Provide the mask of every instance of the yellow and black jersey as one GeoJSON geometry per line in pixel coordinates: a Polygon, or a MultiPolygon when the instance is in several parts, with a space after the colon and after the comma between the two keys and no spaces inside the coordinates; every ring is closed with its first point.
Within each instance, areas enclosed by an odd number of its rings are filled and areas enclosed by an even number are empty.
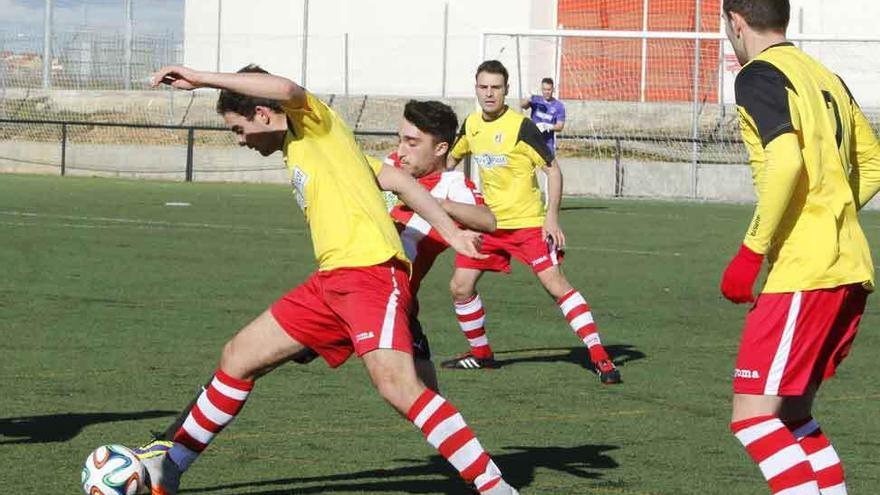
{"type": "Polygon", "coordinates": [[[755,213],[743,243],[753,251],[767,255],[770,267],[763,292],[773,293],[828,288],[860,282],[872,287],[874,270],[867,242],[857,218],[857,210],[875,194],[880,186],[880,148],[870,126],[843,81],[818,62],[788,42],[770,47],[744,66],[735,82],[736,98],[743,139],[748,149],[751,168],[758,199],[755,213]]]}
{"type": "Polygon", "coordinates": [[[457,160],[470,152],[474,166],[478,167],[484,200],[496,216],[498,229],[512,229],[542,226],[546,213],[536,176],[536,168],[546,166],[554,159],[535,123],[522,115],[507,108],[501,116],[491,121],[484,120],[481,111],[473,112],[464,121],[451,153],[457,160]]]}

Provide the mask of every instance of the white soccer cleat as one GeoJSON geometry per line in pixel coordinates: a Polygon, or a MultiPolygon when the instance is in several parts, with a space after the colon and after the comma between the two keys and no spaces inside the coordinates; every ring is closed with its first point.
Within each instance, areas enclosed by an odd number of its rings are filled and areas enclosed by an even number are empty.
{"type": "Polygon", "coordinates": [[[146,470],[147,476],[147,485],[150,495],[177,495],[179,488],[181,471],[177,466],[168,456],[168,452],[173,444],[171,441],[155,440],[142,447],[134,450],[146,470]]]}

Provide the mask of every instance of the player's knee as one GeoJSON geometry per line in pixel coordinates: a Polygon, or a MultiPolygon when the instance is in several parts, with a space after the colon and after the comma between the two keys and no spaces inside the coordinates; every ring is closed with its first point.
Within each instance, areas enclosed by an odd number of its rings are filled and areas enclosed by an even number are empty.
{"type": "Polygon", "coordinates": [[[555,299],[563,296],[573,288],[562,272],[557,269],[551,268],[539,274],[539,278],[546,291],[552,295],[555,299]]]}
{"type": "Polygon", "coordinates": [[[396,409],[402,413],[406,413],[408,409],[421,392],[422,388],[415,376],[405,376],[398,373],[394,373],[389,371],[388,373],[382,372],[373,374],[373,383],[381,397],[396,409]]]}
{"type": "Polygon", "coordinates": [[[224,345],[221,355],[219,366],[225,373],[237,379],[250,380],[256,379],[259,375],[246,361],[246,356],[243,355],[241,347],[236,343],[235,339],[232,339],[224,345]]]}
{"type": "Polygon", "coordinates": [[[450,291],[452,296],[455,301],[461,301],[469,298],[473,296],[475,292],[475,288],[473,284],[468,281],[464,281],[453,278],[450,282],[450,291]]]}
{"type": "Polygon", "coordinates": [[[235,364],[237,355],[237,347],[233,338],[232,340],[227,341],[222,350],[221,355],[220,364],[221,368],[230,366],[235,364]]]}

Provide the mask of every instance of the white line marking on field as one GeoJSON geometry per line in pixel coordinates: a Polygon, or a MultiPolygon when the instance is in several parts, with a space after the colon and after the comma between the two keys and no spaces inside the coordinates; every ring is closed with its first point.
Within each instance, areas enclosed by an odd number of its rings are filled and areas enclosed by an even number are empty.
{"type": "MultiPolygon", "coordinates": [[[[0,225],[17,227],[44,226],[67,228],[102,229],[130,227],[139,229],[172,230],[176,229],[181,230],[221,230],[241,232],[255,232],[277,234],[293,234],[304,233],[305,229],[285,228],[274,227],[261,229],[253,227],[236,225],[183,222],[175,222],[113,217],[99,217],[53,214],[47,214],[9,210],[0,210],[0,215],[24,218],[70,220],[84,222],[104,222],[119,225],[99,225],[83,223],[52,223],[0,222],[0,225]]],[[[681,257],[683,253],[666,251],[648,250],[624,249],[608,247],[584,246],[566,246],[566,250],[608,253],[628,255],[674,257],[681,257]]]]}
{"type": "Polygon", "coordinates": [[[624,249],[601,247],[573,246],[566,246],[564,250],[579,250],[597,252],[626,254],[650,256],[664,256],[679,257],[683,255],[678,252],[671,252],[648,250],[642,250],[624,249]]]}
{"type": "Polygon", "coordinates": [[[105,222],[118,225],[95,225],[68,223],[53,224],[17,222],[0,222],[1,225],[18,226],[39,226],[44,225],[77,228],[103,228],[128,227],[146,229],[193,229],[220,230],[244,232],[258,232],[283,234],[302,233],[305,229],[283,228],[273,227],[263,228],[235,225],[186,222],[176,222],[110,217],[98,217],[52,214],[46,214],[8,210],[0,210],[0,215],[24,218],[70,220],[84,222],[105,222]]]}

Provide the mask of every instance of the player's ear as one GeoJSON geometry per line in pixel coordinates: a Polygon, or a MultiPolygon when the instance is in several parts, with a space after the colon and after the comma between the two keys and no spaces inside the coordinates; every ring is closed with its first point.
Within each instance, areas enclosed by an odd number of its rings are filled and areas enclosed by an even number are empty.
{"type": "Polygon", "coordinates": [[[738,39],[742,37],[742,32],[747,23],[742,15],[736,12],[730,12],[730,23],[736,38],[738,39]]]}
{"type": "Polygon", "coordinates": [[[443,141],[436,144],[434,148],[434,155],[438,157],[446,155],[449,149],[449,143],[443,141]]]}
{"type": "Polygon", "coordinates": [[[504,96],[507,96],[509,93],[509,84],[505,84],[504,92],[504,96]]]}
{"type": "Polygon", "coordinates": [[[255,119],[258,119],[258,122],[264,125],[268,125],[272,120],[274,111],[267,107],[259,105],[255,107],[255,119]]]}

